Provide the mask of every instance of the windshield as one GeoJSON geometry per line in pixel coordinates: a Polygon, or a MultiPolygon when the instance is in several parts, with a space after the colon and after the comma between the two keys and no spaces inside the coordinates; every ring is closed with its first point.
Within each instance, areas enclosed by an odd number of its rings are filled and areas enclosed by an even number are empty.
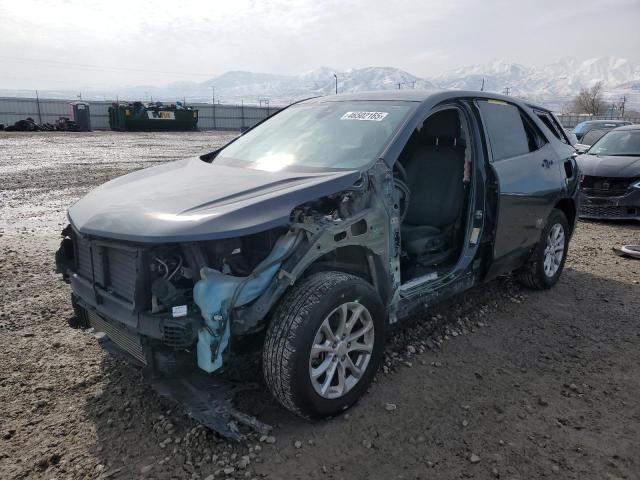
{"type": "Polygon", "coordinates": [[[585,135],[584,135],[580,141],[581,144],[589,146],[593,145],[609,131],[611,131],[607,129],[595,129],[590,131],[585,135]]]}
{"type": "Polygon", "coordinates": [[[597,142],[592,147],[589,151],[590,154],[616,156],[640,156],[640,129],[638,130],[628,130],[610,131],[597,142]]]}
{"type": "Polygon", "coordinates": [[[215,159],[214,163],[271,171],[277,171],[289,167],[307,169],[357,169],[374,160],[413,107],[414,103],[404,102],[371,101],[367,102],[333,102],[314,104],[300,104],[289,107],[242,136],[221,151],[215,159]]]}

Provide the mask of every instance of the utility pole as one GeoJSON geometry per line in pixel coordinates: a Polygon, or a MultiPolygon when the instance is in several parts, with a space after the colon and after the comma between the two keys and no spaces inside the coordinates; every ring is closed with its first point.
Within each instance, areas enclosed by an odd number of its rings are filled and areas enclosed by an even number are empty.
{"type": "Polygon", "coordinates": [[[505,95],[509,95],[510,89],[509,87],[505,87],[503,91],[503,92],[505,95]]]}
{"type": "Polygon", "coordinates": [[[405,83],[406,82],[398,82],[398,87],[399,91],[401,89],[401,85],[405,83]]]}
{"type": "Polygon", "coordinates": [[[40,109],[39,95],[37,90],[34,92],[36,93],[37,109],[38,113],[39,123],[42,124],[41,107],[40,109]]]}
{"type": "Polygon", "coordinates": [[[213,128],[215,131],[216,127],[216,120],[215,101],[215,87],[213,86],[211,86],[212,90],[212,104],[213,124],[213,128]]]}
{"type": "Polygon", "coordinates": [[[338,79],[337,74],[334,73],[333,75],[335,78],[335,93],[337,96],[338,92],[338,79]]]}
{"type": "Polygon", "coordinates": [[[245,126],[244,123],[244,102],[242,98],[241,103],[241,126],[240,131],[243,132],[245,126]]]}
{"type": "Polygon", "coordinates": [[[626,100],[626,96],[623,96],[621,99],[621,104],[620,108],[621,112],[621,118],[624,119],[625,106],[626,100]]]}
{"type": "Polygon", "coordinates": [[[416,81],[414,79],[412,82],[412,89],[416,89],[415,88],[416,81]]]}
{"type": "Polygon", "coordinates": [[[482,81],[480,92],[481,90],[481,92],[484,91],[485,79],[483,76],[482,81]]]}

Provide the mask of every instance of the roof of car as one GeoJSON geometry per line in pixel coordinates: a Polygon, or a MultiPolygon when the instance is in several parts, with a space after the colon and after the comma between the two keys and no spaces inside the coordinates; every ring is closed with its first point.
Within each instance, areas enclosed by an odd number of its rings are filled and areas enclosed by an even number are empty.
{"type": "Polygon", "coordinates": [[[609,124],[620,124],[627,125],[631,122],[624,120],[610,119],[612,120],[592,120],[580,122],[580,123],[592,125],[609,124]]]}
{"type": "Polygon", "coordinates": [[[630,125],[626,125],[619,127],[615,128],[614,130],[618,131],[621,130],[640,130],[640,124],[628,124],[630,125]]]}
{"type": "Polygon", "coordinates": [[[423,102],[434,99],[441,101],[454,98],[467,97],[496,99],[545,110],[549,109],[529,103],[517,98],[488,92],[457,90],[442,90],[438,89],[428,90],[402,89],[351,93],[318,97],[307,100],[310,102],[353,101],[392,101],[423,102]]]}

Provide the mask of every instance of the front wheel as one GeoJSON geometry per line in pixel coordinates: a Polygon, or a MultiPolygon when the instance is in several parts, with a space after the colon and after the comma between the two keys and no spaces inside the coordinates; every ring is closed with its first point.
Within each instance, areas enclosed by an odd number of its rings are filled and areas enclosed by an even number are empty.
{"type": "Polygon", "coordinates": [[[369,386],[379,365],[384,347],[386,320],[385,311],[377,293],[371,285],[359,277],[341,272],[330,271],[313,274],[297,285],[284,296],[274,313],[272,321],[267,331],[263,354],[263,370],[266,383],[273,396],[287,409],[301,416],[309,418],[321,418],[334,415],[346,409],[358,400],[369,386]]]}
{"type": "Polygon", "coordinates": [[[567,218],[562,211],[554,209],[551,214],[542,232],[540,241],[536,246],[529,261],[518,275],[520,282],[529,288],[541,290],[551,288],[558,280],[563,270],[567,255],[569,238],[569,228],[567,218]]]}

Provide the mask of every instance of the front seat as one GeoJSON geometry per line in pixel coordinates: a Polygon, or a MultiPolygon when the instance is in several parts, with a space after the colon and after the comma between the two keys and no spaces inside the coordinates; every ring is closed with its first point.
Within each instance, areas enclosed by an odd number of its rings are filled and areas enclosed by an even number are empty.
{"type": "Polygon", "coordinates": [[[461,211],[464,199],[464,170],[465,148],[460,141],[460,122],[457,110],[450,109],[436,113],[427,119],[421,131],[421,144],[417,151],[406,163],[407,182],[411,193],[409,206],[401,229],[403,246],[408,254],[420,257],[430,263],[437,263],[447,258],[450,250],[454,227],[461,211]]]}

